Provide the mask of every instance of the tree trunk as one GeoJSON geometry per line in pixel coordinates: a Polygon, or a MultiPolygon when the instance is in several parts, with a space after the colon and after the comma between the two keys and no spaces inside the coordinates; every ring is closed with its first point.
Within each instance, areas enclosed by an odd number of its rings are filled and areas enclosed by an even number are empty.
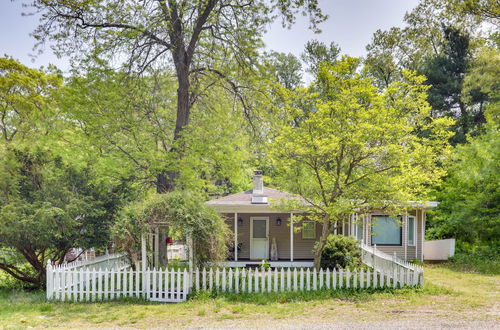
{"type": "Polygon", "coordinates": [[[317,270],[321,269],[320,268],[321,258],[322,252],[327,240],[327,238],[331,231],[331,220],[327,217],[326,216],[322,224],[322,234],[315,247],[314,256],[314,268],[317,270]]]}
{"type": "MultiPolygon", "coordinates": [[[[182,158],[183,146],[179,144],[183,129],[189,124],[190,112],[191,108],[189,98],[190,94],[189,90],[190,86],[189,77],[189,72],[190,64],[187,62],[186,55],[182,50],[176,54],[173,54],[175,64],[178,83],[177,96],[177,101],[176,122],[172,146],[170,152],[175,154],[178,159],[182,158]]],[[[177,170],[168,169],[160,172],[157,176],[156,187],[158,193],[165,193],[175,189],[176,181],[178,174],[177,170]]]]}

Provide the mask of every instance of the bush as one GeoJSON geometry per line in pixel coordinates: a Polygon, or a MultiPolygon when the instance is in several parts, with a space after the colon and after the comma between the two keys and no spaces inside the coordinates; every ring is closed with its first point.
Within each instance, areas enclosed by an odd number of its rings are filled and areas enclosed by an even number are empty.
{"type": "Polygon", "coordinates": [[[341,235],[332,235],[334,234],[328,236],[327,241],[321,255],[321,268],[335,268],[358,267],[361,263],[361,251],[355,238],[341,235]]]}
{"type": "Polygon", "coordinates": [[[500,245],[496,244],[489,246],[477,246],[473,249],[459,249],[453,257],[449,259],[448,265],[457,270],[486,274],[491,274],[496,275],[500,274],[500,245]]]}

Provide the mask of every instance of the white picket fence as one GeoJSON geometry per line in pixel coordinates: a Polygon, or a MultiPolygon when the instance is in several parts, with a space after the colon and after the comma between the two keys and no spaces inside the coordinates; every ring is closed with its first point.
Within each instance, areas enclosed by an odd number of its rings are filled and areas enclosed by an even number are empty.
{"type": "Polygon", "coordinates": [[[53,265],[49,261],[47,267],[47,299],[57,301],[102,301],[128,297],[132,297],[161,302],[184,302],[192,291],[209,291],[219,293],[269,293],[273,292],[379,288],[401,288],[405,286],[424,286],[423,267],[391,257],[372,247],[362,246],[362,261],[372,268],[348,269],[322,269],[318,271],[308,268],[286,268],[262,269],[220,268],[215,267],[192,270],[184,269],[141,269],[138,263],[133,271],[124,256],[114,256],[98,259],[95,263],[81,262],[53,265]]]}
{"type": "Polygon", "coordinates": [[[197,269],[191,274],[188,270],[172,269],[159,270],[153,269],[139,270],[126,269],[118,270],[81,268],[73,269],[62,266],[47,266],[47,299],[59,301],[102,301],[128,297],[132,297],[164,302],[178,302],[185,301],[192,290],[222,293],[264,293],[279,292],[377,288],[401,288],[405,286],[416,286],[423,285],[423,277],[418,273],[412,270],[403,268],[395,268],[390,271],[373,271],[369,269],[328,269],[319,271],[301,268],[287,268],[262,270],[258,269],[223,268],[197,269]]]}
{"type": "Polygon", "coordinates": [[[348,289],[379,288],[385,287],[398,288],[421,285],[422,278],[415,272],[409,269],[399,268],[388,271],[373,271],[369,269],[322,269],[318,271],[307,268],[285,268],[270,270],[230,268],[215,269],[211,268],[202,270],[196,269],[193,274],[193,290],[206,290],[220,292],[249,293],[264,293],[294,291],[306,291],[348,289]]]}
{"type": "Polygon", "coordinates": [[[149,300],[168,302],[180,302],[186,300],[190,287],[190,277],[187,270],[182,271],[173,269],[165,270],[146,269],[145,271],[140,270],[138,265],[135,271],[129,267],[123,267],[115,269],[101,268],[73,268],[62,265],[49,265],[47,267],[47,299],[57,301],[72,301],[76,302],[89,301],[102,301],[128,297],[143,298],[149,300]]]}

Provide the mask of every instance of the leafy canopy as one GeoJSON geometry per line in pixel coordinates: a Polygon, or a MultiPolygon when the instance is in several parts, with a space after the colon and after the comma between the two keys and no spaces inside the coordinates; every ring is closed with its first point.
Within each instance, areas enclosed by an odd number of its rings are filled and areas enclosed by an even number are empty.
{"type": "Polygon", "coordinates": [[[64,164],[61,159],[45,152],[37,151],[23,151],[0,145],[0,185],[0,247],[11,252],[0,256],[0,268],[16,278],[36,286],[43,285],[45,278],[45,266],[48,259],[61,263],[70,248],[77,247],[85,249],[94,248],[98,249],[108,247],[110,243],[110,227],[113,222],[115,214],[124,198],[130,193],[126,185],[106,186],[95,184],[92,172],[89,168],[81,170],[64,164]],[[27,262],[31,267],[26,271],[22,264],[27,262]]]}
{"type": "MultiPolygon", "coordinates": [[[[289,105],[290,124],[281,127],[270,147],[270,154],[279,177],[288,190],[304,197],[312,205],[306,209],[312,218],[323,223],[323,232],[316,252],[320,253],[327,236],[335,224],[357,209],[403,205],[409,200],[426,200],[431,185],[437,184],[445,173],[444,169],[436,164],[438,160],[445,161],[450,149],[446,141],[449,136],[447,129],[452,122],[447,118],[430,119],[430,107],[426,100],[426,86],[422,85],[424,78],[404,71],[405,80],[391,84],[384,92],[380,92],[369,78],[359,72],[360,61],[356,58],[344,57],[335,63],[322,63],[312,90],[304,90],[294,96],[313,104],[313,109],[294,107],[297,103],[292,99],[289,105]],[[431,131],[431,135],[418,134],[425,130],[431,131]],[[302,118],[298,123],[292,118],[302,118]]],[[[319,262],[319,253],[314,261],[319,262]]]]}

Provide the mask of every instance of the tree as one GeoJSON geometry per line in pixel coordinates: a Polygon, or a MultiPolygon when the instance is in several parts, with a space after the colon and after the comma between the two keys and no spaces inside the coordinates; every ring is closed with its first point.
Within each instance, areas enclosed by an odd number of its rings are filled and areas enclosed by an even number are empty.
{"type": "Polygon", "coordinates": [[[146,76],[132,79],[124,72],[105,67],[88,71],[85,76],[72,76],[59,94],[59,106],[65,120],[65,127],[59,131],[61,142],[54,146],[61,153],[76,154],[87,160],[92,161],[101,178],[126,177],[141,185],[146,191],[155,181],[158,170],[166,166],[178,173],[178,188],[199,191],[208,194],[220,194],[234,192],[246,187],[246,174],[249,166],[248,135],[244,114],[237,102],[221,86],[212,86],[193,107],[190,125],[185,127],[181,139],[177,141],[187,151],[182,159],[177,159],[170,151],[173,141],[175,110],[172,106],[176,102],[175,93],[175,81],[169,75],[153,72],[146,76]]]}
{"type": "Polygon", "coordinates": [[[80,170],[65,164],[59,158],[42,151],[20,151],[5,145],[0,145],[0,186],[0,245],[2,252],[0,259],[0,268],[15,278],[40,289],[45,283],[45,269],[48,258],[57,263],[62,262],[70,248],[77,247],[87,249],[92,247],[98,249],[110,246],[110,227],[123,199],[130,193],[126,184],[110,187],[93,183],[92,171],[88,168],[80,170]],[[30,266],[26,270],[25,263],[30,266]]]}
{"type": "Polygon", "coordinates": [[[403,69],[412,70],[428,77],[427,83],[431,86],[429,90],[429,102],[433,109],[432,116],[450,116],[456,119],[456,124],[453,128],[455,134],[451,139],[451,143],[464,143],[466,134],[478,134],[484,124],[484,105],[486,101],[486,95],[472,91],[470,95],[464,94],[463,82],[468,73],[476,49],[486,42],[489,34],[488,21],[480,16],[460,13],[457,10],[458,3],[453,0],[422,0],[417,7],[405,16],[405,26],[401,28],[395,27],[387,31],[378,30],[374,35],[372,43],[367,46],[366,70],[380,89],[384,89],[392,82],[402,79],[402,73],[403,69]]]}
{"type": "Polygon", "coordinates": [[[268,55],[270,59],[268,60],[270,64],[270,71],[274,73],[274,79],[284,87],[288,89],[294,89],[301,86],[302,82],[302,65],[299,59],[291,53],[288,54],[271,51],[268,55]]]}
{"type": "MultiPolygon", "coordinates": [[[[457,122],[455,130],[456,134],[452,139],[453,143],[461,143],[465,142],[465,136],[472,132],[484,122],[484,112],[481,106],[477,110],[470,104],[466,104],[462,93],[463,89],[463,81],[471,60],[470,39],[468,35],[465,35],[455,28],[449,27],[444,29],[445,39],[442,55],[437,56],[429,60],[426,64],[423,72],[427,79],[426,83],[430,85],[428,100],[432,107],[433,116],[440,116],[444,115],[456,118],[457,122]]],[[[484,98],[477,94],[474,100],[477,103],[484,103],[484,98]]]]}
{"type": "Polygon", "coordinates": [[[52,96],[62,83],[62,78],[60,74],[56,72],[49,72],[28,68],[12,58],[8,57],[0,57],[0,125],[1,139],[4,143],[11,142],[15,139],[22,141],[31,134],[40,133],[45,133],[48,127],[40,125],[41,123],[48,124],[53,116],[53,110],[49,105],[53,103],[52,96]]]}
{"type": "MultiPolygon", "coordinates": [[[[34,34],[43,42],[47,37],[55,40],[60,54],[71,54],[76,58],[85,58],[83,64],[92,66],[104,57],[120,61],[123,57],[129,69],[141,73],[151,66],[159,67],[171,61],[176,78],[177,96],[173,141],[180,140],[183,130],[189,123],[192,107],[205,87],[210,86],[213,82],[200,86],[199,82],[207,82],[202,77],[211,76],[222,81],[236,93],[240,93],[241,87],[234,76],[253,67],[258,48],[262,45],[261,36],[264,26],[280,14],[284,25],[291,25],[297,12],[309,15],[312,28],[317,30],[317,24],[325,20],[316,0],[301,1],[293,0],[254,0],[243,3],[235,0],[193,0],[187,1],[165,0],[147,0],[139,4],[133,1],[95,0],[75,3],[62,0],[36,0],[33,5],[42,12],[42,23],[34,34]]],[[[178,173],[171,169],[159,169],[156,185],[159,192],[173,190],[178,173]]],[[[181,158],[184,151],[180,143],[174,143],[168,147],[181,158]]]]}
{"type": "Polygon", "coordinates": [[[500,191],[499,187],[500,159],[500,134],[497,123],[488,123],[485,134],[471,138],[468,143],[457,147],[454,153],[452,166],[442,188],[437,194],[441,202],[431,220],[431,228],[428,233],[431,238],[447,238],[452,237],[457,239],[462,248],[468,243],[471,246],[477,246],[486,245],[490,246],[499,245],[500,229],[500,191]]]}
{"type": "Polygon", "coordinates": [[[315,104],[315,112],[295,107],[293,97],[290,103],[289,114],[292,119],[298,115],[304,118],[298,125],[284,125],[270,145],[270,153],[280,182],[290,191],[304,197],[310,204],[306,209],[306,216],[322,223],[322,232],[315,249],[315,267],[319,267],[321,253],[329,234],[355,211],[362,212],[372,207],[396,209],[410,200],[425,200],[431,185],[438,183],[445,172],[443,168],[437,165],[436,160],[444,162],[449,151],[447,127],[452,123],[448,118],[429,119],[430,107],[426,100],[427,87],[422,84],[425,78],[406,72],[404,81],[392,83],[384,92],[378,91],[370,78],[358,73],[360,61],[354,58],[344,57],[335,63],[322,63],[311,90],[303,90],[295,95],[296,98],[307,99],[315,104]],[[419,136],[418,131],[430,128],[432,133],[428,136],[419,136]]]}
{"type": "Polygon", "coordinates": [[[314,73],[318,71],[320,63],[324,61],[328,62],[332,62],[336,61],[340,53],[340,47],[336,43],[332,42],[327,46],[326,44],[317,40],[311,40],[306,43],[304,52],[301,56],[302,60],[308,65],[308,71],[314,74],[314,73]]]}
{"type": "Polygon", "coordinates": [[[483,19],[488,19],[497,24],[500,17],[500,4],[495,0],[458,0],[453,0],[452,2],[455,8],[460,12],[466,14],[471,14],[479,17],[483,19]]]}

